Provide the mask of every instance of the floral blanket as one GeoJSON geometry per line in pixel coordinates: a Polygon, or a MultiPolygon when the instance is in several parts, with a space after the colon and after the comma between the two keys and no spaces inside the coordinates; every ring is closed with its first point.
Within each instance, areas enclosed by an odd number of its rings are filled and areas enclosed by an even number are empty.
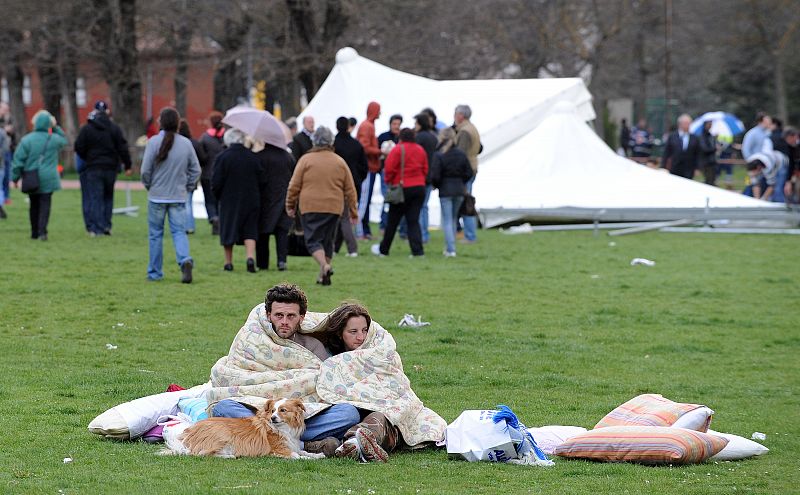
{"type": "MultiPolygon", "coordinates": [[[[281,338],[274,331],[267,317],[265,305],[260,304],[253,309],[232,343],[229,354],[219,359],[211,371],[212,388],[206,394],[210,406],[225,398],[259,407],[270,397],[297,397],[303,400],[311,416],[333,404],[347,402],[359,408],[383,413],[400,430],[407,445],[414,446],[426,442],[437,442],[443,440],[447,424],[437,413],[425,407],[413,391],[404,371],[392,335],[376,322],[371,323],[367,337],[361,348],[334,356],[323,362],[311,352],[293,341],[281,338]]],[[[328,314],[308,312],[301,326],[301,333],[311,333],[322,323],[328,314]]]]}

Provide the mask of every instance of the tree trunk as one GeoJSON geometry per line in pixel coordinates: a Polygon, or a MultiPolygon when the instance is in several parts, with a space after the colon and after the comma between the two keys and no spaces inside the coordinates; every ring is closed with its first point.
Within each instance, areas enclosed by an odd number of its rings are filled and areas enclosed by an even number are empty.
{"type": "Polygon", "coordinates": [[[174,84],[176,108],[181,116],[185,117],[187,114],[187,83],[188,73],[189,55],[192,33],[191,29],[184,20],[181,20],[179,25],[175,32],[175,41],[174,45],[176,66],[174,84]]]}
{"type": "Polygon", "coordinates": [[[648,72],[645,59],[645,35],[643,26],[637,26],[637,30],[633,50],[633,54],[636,66],[636,82],[634,88],[634,96],[635,122],[643,118],[647,118],[647,84],[648,72]]]}
{"type": "Polygon", "coordinates": [[[53,41],[46,39],[41,39],[39,45],[40,49],[37,58],[40,91],[42,95],[45,110],[61,121],[61,93],[58,69],[58,60],[57,45],[53,41]]]}
{"type": "MultiPolygon", "coordinates": [[[[59,63],[58,71],[59,79],[59,87],[60,91],[63,96],[62,103],[62,107],[63,113],[61,123],[69,143],[74,143],[79,131],[79,126],[76,97],[76,73],[74,65],[71,65],[71,61],[62,59],[59,63]]],[[[74,155],[68,154],[63,160],[66,167],[70,168],[74,168],[74,155]]]]}
{"type": "Polygon", "coordinates": [[[26,114],[23,96],[24,74],[21,68],[20,63],[19,56],[14,56],[6,69],[5,73],[8,87],[9,99],[9,104],[14,125],[17,142],[23,135],[27,133],[30,127],[26,114]]]}
{"type": "Polygon", "coordinates": [[[132,144],[143,133],[144,125],[142,118],[142,90],[138,67],[138,54],[136,44],[136,0],[118,0],[111,2],[113,25],[108,28],[112,30],[111,37],[112,44],[109,48],[111,58],[107,59],[107,67],[111,69],[107,73],[106,78],[111,90],[112,110],[114,114],[116,123],[120,126],[128,142],[132,144]]]}
{"type": "Polygon", "coordinates": [[[219,67],[214,75],[214,105],[217,110],[223,111],[237,104],[240,98],[247,98],[248,92],[244,70],[244,64],[237,56],[243,47],[249,29],[250,19],[245,16],[242,22],[238,23],[230,19],[225,20],[225,37],[221,43],[225,55],[230,58],[220,63],[219,67]]]}
{"type": "Polygon", "coordinates": [[[788,114],[786,89],[783,58],[780,53],[776,53],[774,57],[774,84],[776,104],[776,111],[777,115],[784,123],[788,122],[788,114]]]}

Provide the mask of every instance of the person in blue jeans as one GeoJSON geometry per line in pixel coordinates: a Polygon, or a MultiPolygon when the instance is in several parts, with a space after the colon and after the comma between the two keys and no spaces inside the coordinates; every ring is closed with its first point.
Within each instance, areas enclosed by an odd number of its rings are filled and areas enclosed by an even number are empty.
{"type": "Polygon", "coordinates": [[[439,132],[439,147],[433,158],[430,175],[432,185],[438,189],[441,209],[441,226],[445,239],[445,249],[443,253],[444,257],[456,257],[456,224],[458,220],[458,213],[464,198],[464,193],[467,181],[472,180],[473,172],[470,163],[465,153],[454,145],[455,131],[449,127],[439,132]]]}
{"type": "Polygon", "coordinates": [[[147,272],[148,280],[154,281],[162,279],[164,221],[167,216],[176,254],[176,260],[181,270],[183,283],[192,283],[193,260],[190,255],[188,238],[186,232],[186,204],[188,192],[194,190],[200,176],[200,165],[192,144],[188,139],[177,133],[180,117],[175,108],[167,107],[161,110],[159,121],[162,130],[147,142],[141,168],[141,179],[148,193],[149,262],[147,272]]]}
{"type": "MultiPolygon", "coordinates": [[[[288,339],[312,352],[316,357],[323,361],[332,356],[320,340],[298,331],[307,311],[307,298],[300,288],[292,284],[279,284],[268,290],[265,300],[267,316],[275,334],[282,339],[288,339]]],[[[328,457],[333,457],[336,449],[341,445],[341,441],[347,431],[361,420],[359,411],[354,405],[340,402],[307,419],[305,432],[300,437],[304,444],[303,450],[313,453],[323,453],[328,457]]],[[[224,399],[212,407],[212,417],[249,417],[256,414],[252,409],[232,399],[224,399]]]]}

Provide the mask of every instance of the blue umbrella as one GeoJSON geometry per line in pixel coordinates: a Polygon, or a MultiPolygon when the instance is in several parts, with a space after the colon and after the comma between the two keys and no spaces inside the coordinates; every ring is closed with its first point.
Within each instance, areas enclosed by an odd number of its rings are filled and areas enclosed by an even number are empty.
{"type": "Polygon", "coordinates": [[[719,112],[707,112],[693,121],[690,126],[690,130],[693,134],[700,135],[702,132],[704,122],[711,120],[712,122],[710,133],[715,136],[728,136],[732,137],[745,131],[744,123],[734,115],[729,113],[719,112]]]}

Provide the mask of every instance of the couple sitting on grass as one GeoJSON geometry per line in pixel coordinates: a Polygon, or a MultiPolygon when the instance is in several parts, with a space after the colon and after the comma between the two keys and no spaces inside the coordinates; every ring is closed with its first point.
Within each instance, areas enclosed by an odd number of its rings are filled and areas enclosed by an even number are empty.
{"type": "Polygon", "coordinates": [[[305,451],[333,457],[351,458],[363,462],[387,462],[389,453],[401,447],[418,448],[443,440],[446,423],[439,415],[424,406],[414,393],[406,376],[392,336],[371,318],[366,309],[358,304],[344,303],[329,314],[307,312],[307,298],[296,285],[282,284],[269,289],[264,303],[255,307],[233,341],[228,355],[218,360],[211,372],[212,388],[207,395],[213,416],[228,417],[249,417],[270,398],[299,398],[304,401],[307,412],[305,433],[301,436],[305,451]]]}

